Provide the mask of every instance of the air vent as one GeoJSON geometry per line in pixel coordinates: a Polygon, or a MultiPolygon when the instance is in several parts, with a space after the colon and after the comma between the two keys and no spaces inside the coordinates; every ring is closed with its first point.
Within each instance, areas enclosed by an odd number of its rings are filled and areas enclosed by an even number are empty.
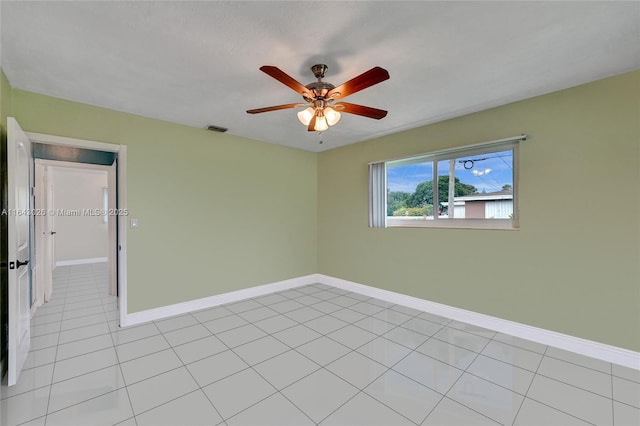
{"type": "Polygon", "coordinates": [[[212,125],[208,125],[207,128],[207,130],[224,133],[225,132],[229,129],[228,128],[212,125]]]}

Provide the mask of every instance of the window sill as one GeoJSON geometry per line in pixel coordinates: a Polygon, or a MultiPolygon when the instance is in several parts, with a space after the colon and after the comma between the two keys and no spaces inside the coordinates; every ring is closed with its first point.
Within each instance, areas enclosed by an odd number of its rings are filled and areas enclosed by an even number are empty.
{"type": "Polygon", "coordinates": [[[413,228],[429,228],[466,229],[519,230],[519,226],[518,221],[510,219],[426,219],[423,217],[402,217],[392,216],[386,218],[386,228],[396,227],[413,228]]]}

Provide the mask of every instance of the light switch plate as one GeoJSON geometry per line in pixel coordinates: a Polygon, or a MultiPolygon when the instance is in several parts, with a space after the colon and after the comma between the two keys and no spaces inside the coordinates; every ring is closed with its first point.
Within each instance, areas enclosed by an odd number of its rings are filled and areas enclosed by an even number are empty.
{"type": "Polygon", "coordinates": [[[130,226],[133,230],[133,228],[138,228],[138,220],[136,219],[131,219],[130,222],[130,226]]]}

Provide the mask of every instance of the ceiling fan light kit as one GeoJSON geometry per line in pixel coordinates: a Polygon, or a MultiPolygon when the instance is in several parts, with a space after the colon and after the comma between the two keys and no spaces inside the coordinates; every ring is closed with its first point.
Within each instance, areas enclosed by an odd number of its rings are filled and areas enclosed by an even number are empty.
{"type": "Polygon", "coordinates": [[[326,130],[330,126],[334,125],[341,119],[341,114],[331,107],[328,106],[323,108],[309,107],[297,114],[299,121],[305,126],[309,126],[311,120],[314,115],[316,116],[316,125],[314,130],[321,131],[326,130]],[[318,125],[322,122],[326,123],[326,125],[318,125]],[[318,128],[320,127],[325,127],[322,129],[318,128]]]}
{"type": "Polygon", "coordinates": [[[302,96],[306,103],[286,104],[250,110],[246,113],[254,114],[272,111],[306,106],[306,109],[297,113],[298,120],[310,131],[322,132],[339,122],[341,118],[341,112],[353,114],[375,119],[381,119],[387,115],[387,111],[365,106],[343,102],[333,103],[337,100],[389,79],[389,73],[381,67],[375,67],[361,74],[337,87],[330,83],[322,81],[328,68],[325,64],[316,64],[310,68],[318,81],[303,85],[276,67],[272,66],[264,66],[259,69],[292,89],[302,96]]]}

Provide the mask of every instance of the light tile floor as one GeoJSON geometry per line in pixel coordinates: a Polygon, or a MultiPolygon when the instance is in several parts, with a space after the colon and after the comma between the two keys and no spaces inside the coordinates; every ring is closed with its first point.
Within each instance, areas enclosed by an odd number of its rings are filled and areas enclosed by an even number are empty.
{"type": "Polygon", "coordinates": [[[455,425],[478,424],[528,425],[640,425],[640,372],[346,291],[316,284],[125,329],[116,327],[116,299],[106,294],[106,270],[102,264],[56,268],[53,300],[38,309],[33,321],[31,351],[17,386],[1,388],[0,424],[57,425],[305,425],[455,425]]]}

